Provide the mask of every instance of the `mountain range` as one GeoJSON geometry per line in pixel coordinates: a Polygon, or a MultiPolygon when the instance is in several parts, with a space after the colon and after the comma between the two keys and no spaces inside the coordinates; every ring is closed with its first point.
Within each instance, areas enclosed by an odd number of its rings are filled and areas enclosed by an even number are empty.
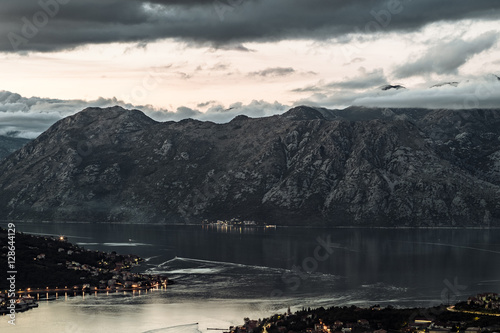
{"type": "Polygon", "coordinates": [[[238,116],[228,123],[219,124],[188,119],[177,122],[156,122],[138,110],[89,108],[59,121],[45,132],[0,162],[0,216],[8,220],[97,221],[160,223],[195,223],[205,220],[240,218],[281,225],[376,226],[440,227],[447,226],[500,227],[500,111],[491,109],[456,110],[394,109],[355,107],[339,110],[298,106],[281,115],[263,118],[238,116]]]}

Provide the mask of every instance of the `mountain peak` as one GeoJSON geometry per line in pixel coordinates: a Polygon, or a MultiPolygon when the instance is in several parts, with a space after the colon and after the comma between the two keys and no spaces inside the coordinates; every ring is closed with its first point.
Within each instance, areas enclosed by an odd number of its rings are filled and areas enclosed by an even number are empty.
{"type": "Polygon", "coordinates": [[[239,115],[237,116],[230,121],[232,122],[236,122],[245,121],[251,118],[245,115],[239,115]]]}
{"type": "Polygon", "coordinates": [[[401,85],[392,85],[388,84],[390,85],[385,85],[380,88],[381,90],[385,91],[393,89],[396,90],[405,89],[407,88],[401,85]]]}
{"type": "Polygon", "coordinates": [[[151,119],[141,111],[136,109],[129,110],[117,105],[113,106],[104,108],[98,107],[88,107],[76,114],[94,117],[102,118],[107,119],[114,118],[118,116],[122,116],[138,118],[143,118],[151,119]]]}
{"type": "Polygon", "coordinates": [[[286,112],[287,113],[282,114],[282,118],[283,117],[290,120],[313,120],[318,119],[325,120],[325,118],[321,112],[314,108],[305,106],[299,106],[294,108],[293,108],[286,112]]]}
{"type": "Polygon", "coordinates": [[[431,88],[435,88],[439,87],[448,86],[457,87],[459,84],[459,82],[454,81],[452,82],[445,82],[433,85],[432,87],[431,85],[431,88]]]}
{"type": "Polygon", "coordinates": [[[145,125],[146,126],[157,122],[150,118],[141,111],[134,109],[132,110],[126,109],[120,106],[115,106],[106,108],[94,107],[89,107],[63,120],[65,122],[71,124],[79,124],[85,126],[85,124],[89,124],[97,121],[100,122],[106,122],[120,120],[120,123],[125,122],[130,122],[145,125]]]}

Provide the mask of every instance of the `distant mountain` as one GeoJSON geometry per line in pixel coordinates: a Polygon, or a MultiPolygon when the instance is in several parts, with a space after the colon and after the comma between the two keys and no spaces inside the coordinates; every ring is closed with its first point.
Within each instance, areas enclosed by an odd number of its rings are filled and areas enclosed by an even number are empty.
{"type": "Polygon", "coordinates": [[[4,159],[6,157],[20,148],[30,141],[29,139],[19,138],[14,138],[0,135],[0,160],[4,159]]]}
{"type": "Polygon", "coordinates": [[[380,89],[384,91],[390,90],[392,89],[396,90],[405,89],[407,88],[401,85],[385,85],[380,88],[380,89]]]}
{"type": "Polygon", "coordinates": [[[432,88],[445,86],[449,86],[456,87],[459,85],[459,82],[446,82],[442,83],[436,84],[432,86],[430,87],[432,88]]]}
{"type": "Polygon", "coordinates": [[[136,110],[90,108],[58,122],[36,139],[0,163],[0,216],[6,219],[80,221],[181,222],[195,223],[205,219],[226,219],[237,217],[276,224],[392,226],[500,226],[500,110],[442,110],[351,107],[344,110],[332,110],[299,106],[281,115],[256,119],[240,116],[225,124],[188,120],[158,123],[136,110]]]}

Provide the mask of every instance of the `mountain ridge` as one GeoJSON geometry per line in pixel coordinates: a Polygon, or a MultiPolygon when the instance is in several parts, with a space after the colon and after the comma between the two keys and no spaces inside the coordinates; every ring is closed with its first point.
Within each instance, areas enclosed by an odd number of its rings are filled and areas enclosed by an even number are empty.
{"type": "Polygon", "coordinates": [[[496,110],[447,110],[370,108],[354,106],[341,111],[299,106],[283,114],[264,118],[237,117],[228,123],[220,124],[189,119],[177,122],[156,122],[137,110],[88,108],[55,124],[36,139],[0,163],[0,215],[12,220],[111,221],[166,223],[195,223],[205,219],[226,219],[237,217],[277,224],[309,225],[414,226],[500,226],[500,113],[496,110]]]}

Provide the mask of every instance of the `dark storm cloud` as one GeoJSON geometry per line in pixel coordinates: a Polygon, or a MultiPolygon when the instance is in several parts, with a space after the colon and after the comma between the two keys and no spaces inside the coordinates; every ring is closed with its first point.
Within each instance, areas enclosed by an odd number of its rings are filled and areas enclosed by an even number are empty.
{"type": "Polygon", "coordinates": [[[496,0],[419,0],[339,0],[335,1],[319,0],[192,0],[188,1],[182,0],[45,0],[33,1],[3,0],[0,9],[0,51],[49,51],[72,48],[89,43],[132,42],[147,42],[167,38],[172,38],[199,45],[206,45],[244,49],[243,43],[253,41],[269,41],[305,38],[321,40],[353,33],[371,33],[381,31],[411,31],[437,21],[454,21],[462,19],[497,19],[500,13],[500,2],[496,0]]]}
{"type": "Polygon", "coordinates": [[[451,41],[437,45],[428,49],[424,55],[412,62],[403,65],[396,69],[395,75],[400,78],[404,78],[417,75],[425,75],[430,73],[443,74],[456,74],[459,67],[465,64],[473,56],[489,49],[495,45],[498,39],[498,34],[492,31],[483,34],[471,40],[455,39],[451,41]]]}

